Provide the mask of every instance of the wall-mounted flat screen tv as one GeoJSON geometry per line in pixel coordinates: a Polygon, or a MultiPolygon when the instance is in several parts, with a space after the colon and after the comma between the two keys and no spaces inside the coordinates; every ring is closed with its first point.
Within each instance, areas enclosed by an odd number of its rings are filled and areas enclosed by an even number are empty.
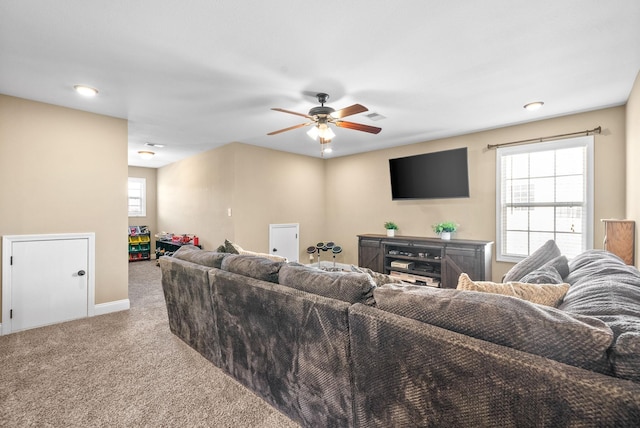
{"type": "Polygon", "coordinates": [[[469,186],[467,152],[467,147],[406,157],[390,159],[389,163],[392,195],[392,200],[411,199],[456,198],[469,197],[469,186]]]}

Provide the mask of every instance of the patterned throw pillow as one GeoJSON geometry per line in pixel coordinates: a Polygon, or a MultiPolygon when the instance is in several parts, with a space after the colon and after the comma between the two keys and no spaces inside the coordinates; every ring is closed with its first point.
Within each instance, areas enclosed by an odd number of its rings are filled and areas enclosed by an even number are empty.
{"type": "Polygon", "coordinates": [[[535,284],[515,282],[497,283],[486,281],[472,281],[466,273],[462,273],[459,278],[457,289],[460,290],[475,291],[498,294],[515,297],[534,303],[552,307],[558,307],[563,299],[569,288],[569,284],[535,284]]]}
{"type": "Polygon", "coordinates": [[[544,265],[554,259],[561,256],[560,251],[554,240],[549,240],[530,255],[512,267],[506,274],[503,279],[503,282],[520,281],[522,277],[544,265]]]}

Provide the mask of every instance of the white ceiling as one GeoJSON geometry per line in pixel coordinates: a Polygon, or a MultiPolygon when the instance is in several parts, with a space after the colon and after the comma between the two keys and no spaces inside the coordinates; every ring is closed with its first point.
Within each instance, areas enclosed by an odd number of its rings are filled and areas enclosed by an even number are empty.
{"type": "Polygon", "coordinates": [[[634,0],[493,0],[439,1],[327,0],[320,2],[285,0],[256,1],[238,0],[123,0],[101,1],[73,0],[1,0],[0,5],[0,93],[127,119],[129,123],[129,165],[157,167],[234,141],[312,156],[320,156],[320,145],[305,135],[306,127],[270,137],[266,133],[305,122],[304,118],[270,110],[273,106],[304,113],[319,103],[309,94],[320,91],[330,93],[328,105],[338,109],[358,102],[387,118],[374,122],[363,113],[346,119],[383,128],[378,135],[340,128],[336,129],[334,157],[468,133],[481,130],[624,104],[640,68],[640,1],[634,0]],[[148,142],[165,145],[150,162],[139,159],[136,153],[148,142]],[[96,87],[101,93],[90,100],[72,91],[72,86],[80,83],[96,87]],[[546,103],[537,113],[524,110],[523,104],[540,99],[546,103]]]}

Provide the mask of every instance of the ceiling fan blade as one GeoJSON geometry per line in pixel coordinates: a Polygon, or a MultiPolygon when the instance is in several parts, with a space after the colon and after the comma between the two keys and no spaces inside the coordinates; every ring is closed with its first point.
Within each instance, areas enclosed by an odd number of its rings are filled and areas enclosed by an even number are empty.
{"type": "Polygon", "coordinates": [[[288,131],[296,129],[309,125],[313,124],[313,122],[308,122],[306,123],[300,124],[286,128],[268,133],[267,135],[274,135],[288,131]]]}
{"type": "Polygon", "coordinates": [[[280,108],[272,108],[271,110],[292,114],[300,116],[311,119],[313,118],[307,115],[307,114],[295,112],[293,111],[287,110],[280,108]]]}
{"type": "Polygon", "coordinates": [[[337,119],[356,114],[368,111],[366,107],[360,104],[354,104],[354,105],[341,109],[331,113],[331,116],[337,119]]]}
{"type": "Polygon", "coordinates": [[[342,127],[355,130],[362,131],[374,134],[378,134],[381,130],[381,128],[371,126],[352,122],[342,121],[335,121],[335,126],[342,127]]]}

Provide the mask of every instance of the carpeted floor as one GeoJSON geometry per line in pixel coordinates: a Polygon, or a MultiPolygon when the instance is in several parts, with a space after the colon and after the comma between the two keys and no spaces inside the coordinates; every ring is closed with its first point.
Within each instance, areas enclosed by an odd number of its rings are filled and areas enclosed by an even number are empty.
{"type": "Polygon", "coordinates": [[[129,263],[129,281],[130,310],[30,330],[0,337],[0,427],[266,427],[294,427],[298,426],[220,370],[170,333],[160,282],[160,270],[153,261],[129,263]]]}

